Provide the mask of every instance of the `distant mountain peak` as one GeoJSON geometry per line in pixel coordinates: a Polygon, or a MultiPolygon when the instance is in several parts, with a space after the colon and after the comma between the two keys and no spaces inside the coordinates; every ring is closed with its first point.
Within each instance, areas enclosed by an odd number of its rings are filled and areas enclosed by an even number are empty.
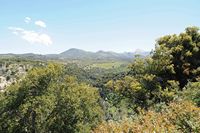
{"type": "Polygon", "coordinates": [[[61,54],[61,55],[65,54],[76,53],[80,53],[81,51],[81,53],[86,51],[79,49],[75,48],[71,48],[67,50],[59,54],[61,54]]]}
{"type": "Polygon", "coordinates": [[[142,53],[146,51],[140,49],[136,49],[134,53],[142,53]]]}
{"type": "Polygon", "coordinates": [[[66,51],[84,51],[81,49],[75,48],[71,48],[66,51]]]}

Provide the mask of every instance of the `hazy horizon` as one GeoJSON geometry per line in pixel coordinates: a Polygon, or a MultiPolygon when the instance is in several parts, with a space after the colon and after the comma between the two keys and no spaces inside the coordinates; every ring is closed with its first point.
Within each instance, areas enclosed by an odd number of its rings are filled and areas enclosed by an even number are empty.
{"type": "Polygon", "coordinates": [[[49,1],[45,0],[41,1],[37,0],[33,1],[24,1],[26,0],[16,1],[7,0],[0,2],[0,12],[1,16],[0,27],[0,54],[11,53],[20,54],[25,53],[48,54],[57,54],[69,49],[74,48],[95,52],[100,50],[107,51],[111,51],[120,53],[125,52],[132,52],[138,49],[146,51],[151,51],[155,45],[155,40],[164,35],[180,33],[188,26],[200,26],[200,14],[199,9],[200,1],[196,0],[185,1],[179,0],[169,0],[165,1],[155,0],[148,1],[140,0],[142,1],[123,0],[125,1],[117,0],[105,0],[99,1],[83,0],[66,1],[62,0],[54,1],[49,1]]]}

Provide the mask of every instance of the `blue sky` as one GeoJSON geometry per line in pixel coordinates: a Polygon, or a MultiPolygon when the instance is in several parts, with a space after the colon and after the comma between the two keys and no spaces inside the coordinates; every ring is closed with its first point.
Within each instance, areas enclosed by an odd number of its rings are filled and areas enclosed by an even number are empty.
{"type": "Polygon", "coordinates": [[[55,53],[59,53],[70,48],[77,48],[92,51],[96,51],[100,50],[120,52],[129,51],[133,51],[137,49],[141,49],[147,51],[154,49],[155,41],[159,37],[167,34],[180,33],[188,26],[200,26],[200,0],[119,0],[0,0],[0,53],[37,53],[42,54],[55,53]]]}

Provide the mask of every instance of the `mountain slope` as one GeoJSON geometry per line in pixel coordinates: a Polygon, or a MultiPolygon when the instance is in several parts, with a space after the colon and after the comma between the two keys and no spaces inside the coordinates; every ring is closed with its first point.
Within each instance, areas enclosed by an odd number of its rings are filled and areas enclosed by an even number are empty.
{"type": "Polygon", "coordinates": [[[71,49],[70,49],[59,54],[58,57],[65,59],[85,59],[102,60],[129,60],[133,59],[136,54],[140,54],[141,56],[145,56],[149,55],[149,52],[139,51],[141,52],[130,52],[118,53],[110,51],[102,51],[102,50],[95,52],[90,52],[78,49],[73,48],[71,49]]]}
{"type": "Polygon", "coordinates": [[[20,57],[32,59],[48,60],[49,59],[73,60],[131,60],[135,57],[134,56],[138,54],[142,56],[148,56],[150,52],[139,51],[134,52],[130,52],[118,53],[110,51],[103,51],[91,52],[82,50],[80,49],[72,48],[70,49],[65,51],[59,54],[51,54],[43,55],[30,53],[22,54],[1,54],[0,56],[3,57],[20,57]]]}

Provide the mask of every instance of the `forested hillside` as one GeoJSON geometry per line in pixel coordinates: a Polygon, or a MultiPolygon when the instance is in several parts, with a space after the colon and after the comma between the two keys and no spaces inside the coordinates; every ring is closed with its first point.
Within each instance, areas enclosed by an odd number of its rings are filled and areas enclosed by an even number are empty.
{"type": "MultiPolygon", "coordinates": [[[[18,57],[15,65],[21,63],[22,68],[24,64],[31,64],[26,73],[10,85],[2,92],[0,92],[0,132],[5,133],[99,133],[183,133],[200,133],[200,33],[198,27],[188,27],[181,34],[166,35],[156,40],[155,50],[153,50],[149,56],[145,56],[136,55],[131,64],[115,62],[117,65],[109,66],[108,62],[103,62],[91,65],[81,65],[74,62],[65,62],[53,60],[41,61],[29,61],[23,59],[23,64],[18,57]]],[[[1,59],[3,64],[9,60],[1,59]]],[[[9,67],[6,67],[5,71],[9,71],[9,67]]],[[[13,73],[12,77],[16,77],[13,73]]]]}

